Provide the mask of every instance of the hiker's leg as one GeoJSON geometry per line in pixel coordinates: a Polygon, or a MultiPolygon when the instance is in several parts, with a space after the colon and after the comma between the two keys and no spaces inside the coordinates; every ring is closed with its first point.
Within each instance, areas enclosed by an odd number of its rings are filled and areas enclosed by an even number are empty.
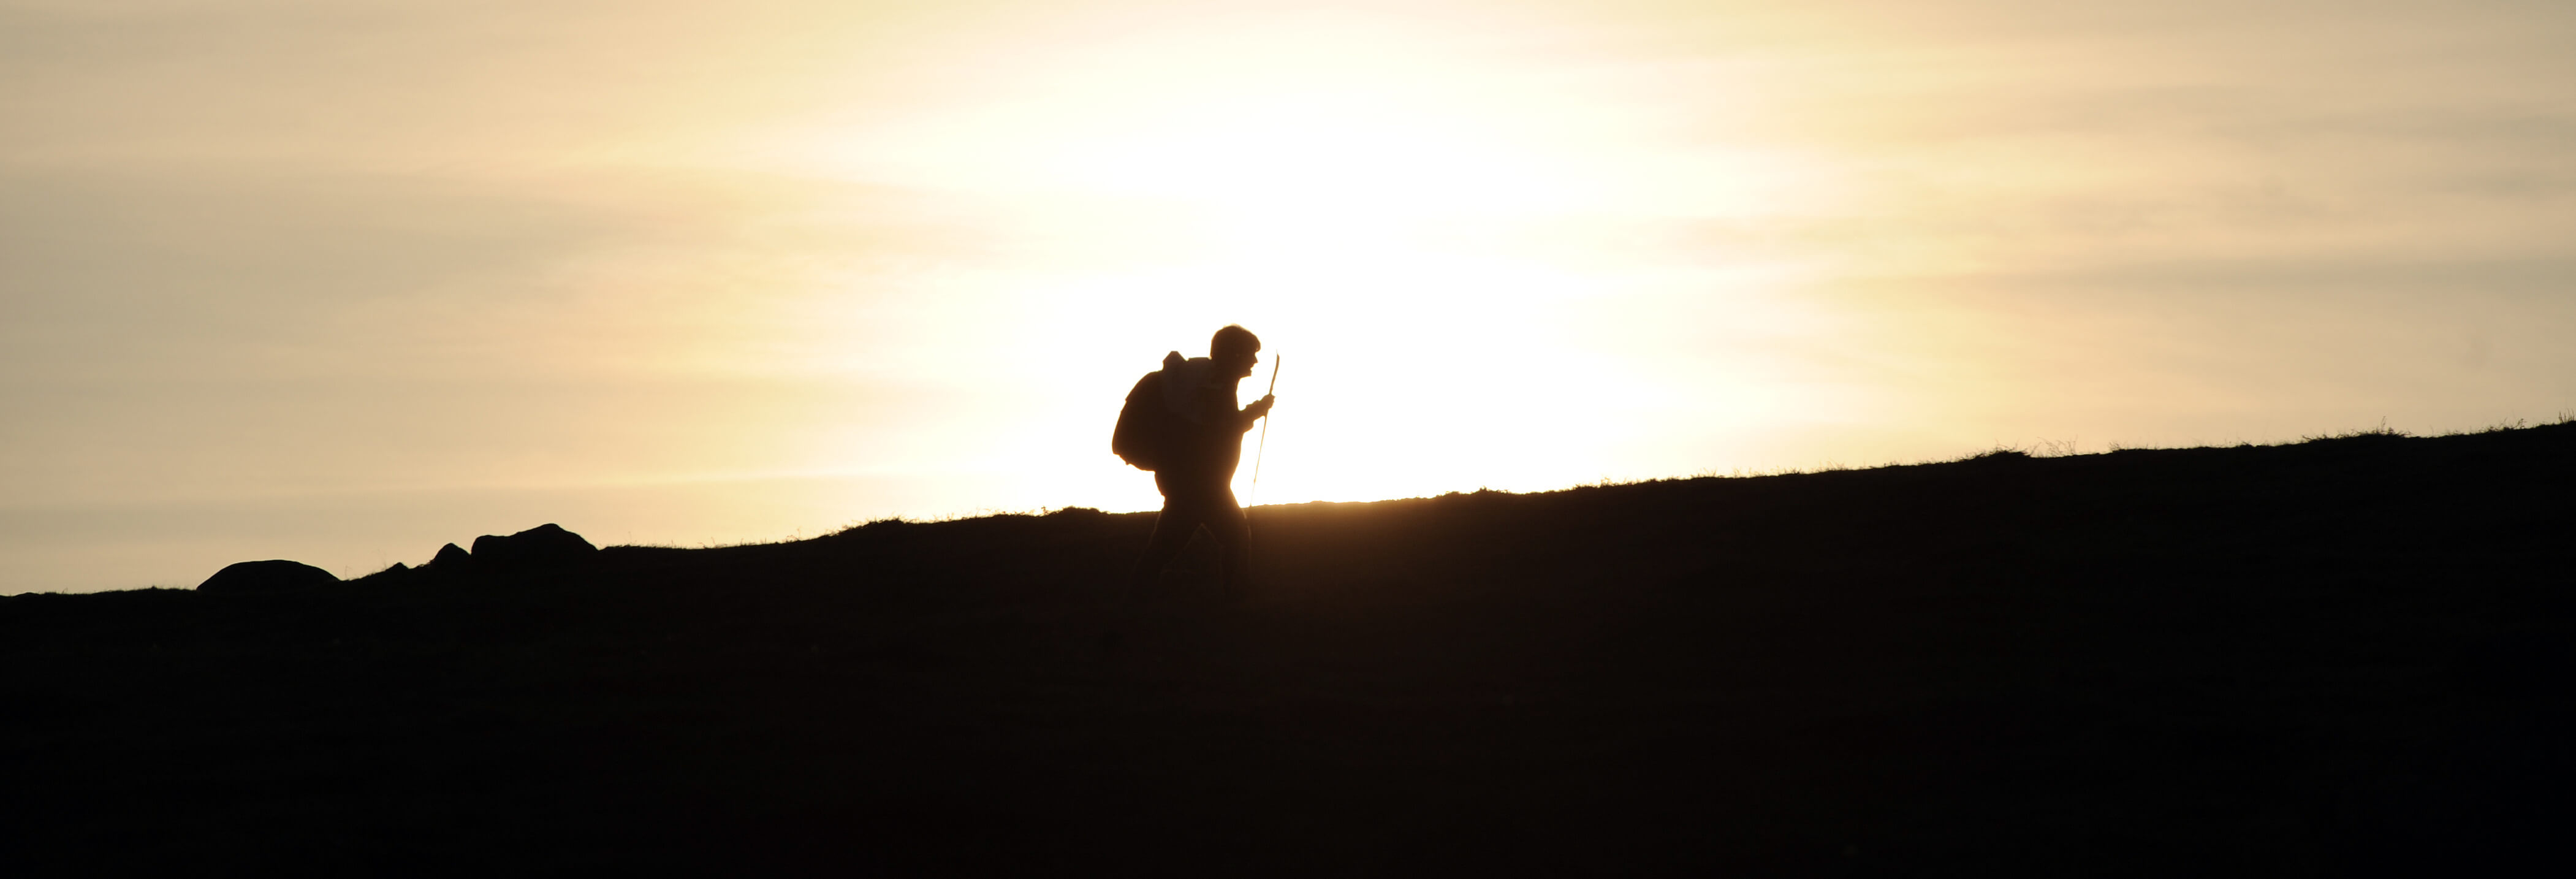
{"type": "Polygon", "coordinates": [[[1199,517],[1184,503],[1167,500],[1165,507],[1158,515],[1155,529],[1130,578],[1127,599],[1130,603],[1142,599],[1159,579],[1162,572],[1186,545],[1200,524],[1199,517]]]}
{"type": "Polygon", "coordinates": [[[1205,518],[1211,537],[1219,543],[1221,563],[1221,590],[1230,597],[1240,599],[1248,592],[1250,563],[1248,518],[1236,501],[1229,488],[1213,499],[1205,518]]]}

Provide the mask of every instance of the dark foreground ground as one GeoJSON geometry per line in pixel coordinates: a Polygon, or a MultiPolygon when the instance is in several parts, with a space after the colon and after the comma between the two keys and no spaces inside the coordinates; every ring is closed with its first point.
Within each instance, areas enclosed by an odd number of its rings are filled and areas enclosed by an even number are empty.
{"type": "Polygon", "coordinates": [[[2576,424],[2445,438],[2362,436],[2283,447],[2140,451],[2041,460],[2003,454],[1945,465],[1256,510],[1269,582],[1230,604],[1185,570],[1140,614],[1116,623],[1103,596],[1150,530],[1150,516],[1075,511],[927,524],[880,523],[800,543],[699,550],[613,547],[578,566],[448,577],[397,575],[272,596],[155,591],[0,598],[0,858],[12,876],[141,865],[217,874],[281,867],[829,874],[1102,868],[1137,873],[1532,874],[1712,870],[1729,875],[2028,874],[2496,875],[2565,865],[2576,806],[2576,424]]]}

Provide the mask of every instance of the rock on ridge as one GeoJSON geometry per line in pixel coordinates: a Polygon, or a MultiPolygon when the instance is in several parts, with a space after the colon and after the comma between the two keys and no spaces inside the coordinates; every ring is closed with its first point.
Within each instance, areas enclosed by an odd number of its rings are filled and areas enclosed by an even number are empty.
{"type": "Polygon", "coordinates": [[[422,566],[421,570],[435,571],[443,573],[457,573],[473,566],[473,559],[469,552],[451,541],[443,545],[434,556],[432,560],[422,566]]]}
{"type": "MultiPolygon", "coordinates": [[[[537,527],[506,536],[485,535],[475,539],[470,556],[479,567],[522,567],[563,564],[586,560],[597,552],[597,548],[579,535],[551,522],[537,527]]],[[[443,548],[441,558],[447,557],[443,548]]]]}
{"type": "Polygon", "coordinates": [[[198,592],[247,593],[292,591],[330,585],[340,582],[339,578],[324,569],[290,560],[277,559],[234,563],[220,570],[197,587],[198,592]]]}

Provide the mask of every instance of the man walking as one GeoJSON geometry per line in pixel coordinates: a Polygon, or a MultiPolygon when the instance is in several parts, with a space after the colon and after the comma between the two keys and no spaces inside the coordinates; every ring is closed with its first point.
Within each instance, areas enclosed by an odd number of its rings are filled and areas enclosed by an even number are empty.
{"type": "MultiPolygon", "coordinates": [[[[1154,462],[1155,482],[1165,501],[1152,536],[1132,575],[1131,597],[1141,598],[1200,527],[1206,528],[1221,550],[1221,588],[1238,595],[1246,586],[1248,523],[1231,489],[1244,433],[1273,407],[1276,398],[1269,394],[1249,406],[1236,407],[1238,382],[1252,374],[1262,342],[1240,325],[1227,325],[1212,335],[1209,357],[1183,360],[1176,351],[1167,356],[1159,381],[1159,401],[1130,399],[1130,407],[1160,404],[1165,432],[1154,462]]],[[[1139,382],[1138,393],[1152,393],[1154,382],[1139,382]]]]}

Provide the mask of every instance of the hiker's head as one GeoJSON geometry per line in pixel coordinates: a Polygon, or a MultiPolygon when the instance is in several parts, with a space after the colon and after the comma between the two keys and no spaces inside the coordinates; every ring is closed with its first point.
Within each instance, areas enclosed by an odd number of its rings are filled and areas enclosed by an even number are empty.
{"type": "Polygon", "coordinates": [[[1251,374],[1261,346],[1260,340],[1253,333],[1239,325],[1228,325],[1215,332],[1210,342],[1210,359],[1228,375],[1235,378],[1247,377],[1251,374]]]}

